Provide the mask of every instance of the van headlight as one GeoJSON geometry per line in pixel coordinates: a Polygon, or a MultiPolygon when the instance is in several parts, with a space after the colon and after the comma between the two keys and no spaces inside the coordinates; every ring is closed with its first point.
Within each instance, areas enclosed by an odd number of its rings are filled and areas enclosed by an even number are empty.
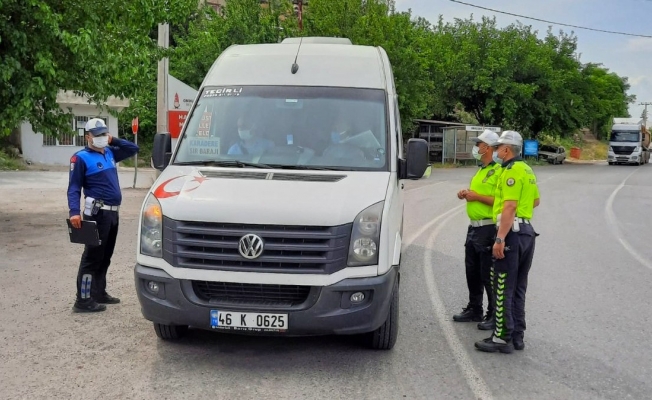
{"type": "Polygon", "coordinates": [[[162,210],[159,202],[154,196],[150,194],[147,200],[141,216],[140,249],[141,254],[156,257],[162,257],[162,210]]]}
{"type": "Polygon", "coordinates": [[[374,265],[378,263],[379,246],[381,226],[381,220],[384,204],[384,202],[379,202],[369,207],[358,214],[353,224],[347,264],[350,267],[374,265]]]}

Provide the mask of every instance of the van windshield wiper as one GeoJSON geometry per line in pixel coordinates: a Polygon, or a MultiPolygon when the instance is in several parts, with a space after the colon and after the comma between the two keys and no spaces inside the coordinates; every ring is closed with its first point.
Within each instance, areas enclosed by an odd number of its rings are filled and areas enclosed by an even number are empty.
{"type": "Polygon", "coordinates": [[[342,168],[328,167],[313,166],[305,165],[279,165],[273,164],[269,166],[273,167],[272,168],[292,170],[307,170],[330,171],[342,171],[343,169],[342,168]]]}
{"type": "Polygon", "coordinates": [[[273,167],[269,165],[265,164],[245,162],[236,160],[224,160],[220,161],[210,160],[206,160],[204,161],[194,161],[180,162],[176,162],[172,165],[198,165],[207,166],[230,167],[236,167],[240,168],[249,167],[265,169],[272,169],[273,167]]]}

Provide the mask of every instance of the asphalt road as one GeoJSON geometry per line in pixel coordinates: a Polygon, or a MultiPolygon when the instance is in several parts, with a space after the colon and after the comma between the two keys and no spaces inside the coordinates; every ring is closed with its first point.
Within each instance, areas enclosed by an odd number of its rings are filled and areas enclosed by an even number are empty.
{"type": "Polygon", "coordinates": [[[109,275],[110,292],[122,298],[123,303],[97,315],[73,315],[74,279],[81,249],[67,241],[62,223],[66,215],[65,191],[53,173],[31,172],[27,183],[24,173],[0,173],[0,398],[174,399],[178,398],[399,399],[652,399],[652,348],[649,344],[652,309],[648,294],[652,280],[652,249],[649,244],[652,166],[563,165],[535,167],[542,198],[532,223],[540,234],[530,275],[527,303],[526,350],[508,355],[480,353],[472,343],[489,335],[472,324],[453,323],[451,317],[468,302],[463,263],[463,245],[466,229],[464,205],[454,194],[468,185],[473,169],[434,170],[430,179],[407,183],[405,245],[402,265],[400,333],[396,347],[390,352],[371,352],[347,337],[297,338],[262,338],[194,331],[179,344],[158,341],[150,323],[142,318],[133,286],[136,218],[145,190],[126,189],[118,246],[109,275]]]}

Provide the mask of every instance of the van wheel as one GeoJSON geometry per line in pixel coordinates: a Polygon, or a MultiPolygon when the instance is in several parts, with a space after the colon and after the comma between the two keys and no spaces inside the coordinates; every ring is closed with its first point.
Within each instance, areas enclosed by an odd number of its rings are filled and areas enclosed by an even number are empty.
{"type": "Polygon", "coordinates": [[[376,330],[368,334],[367,339],[369,347],[376,350],[389,350],[393,348],[397,339],[399,327],[399,291],[398,276],[394,286],[387,320],[376,330]]]}
{"type": "Polygon", "coordinates": [[[160,339],[167,340],[177,340],[185,336],[188,330],[188,326],[178,325],[167,325],[155,323],[153,323],[156,334],[160,339]]]}

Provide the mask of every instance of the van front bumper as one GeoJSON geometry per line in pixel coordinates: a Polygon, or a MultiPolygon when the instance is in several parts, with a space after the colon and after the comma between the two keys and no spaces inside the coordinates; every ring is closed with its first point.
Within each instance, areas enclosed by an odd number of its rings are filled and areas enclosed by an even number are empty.
{"type": "Polygon", "coordinates": [[[156,323],[168,325],[182,325],[211,330],[211,310],[277,314],[288,314],[288,329],[282,332],[213,329],[219,331],[246,334],[279,334],[289,336],[299,336],[337,334],[359,334],[374,331],[386,321],[389,311],[393,290],[399,278],[399,267],[393,267],[385,275],[366,278],[346,279],[330,286],[318,287],[311,287],[308,297],[302,304],[291,306],[281,306],[269,304],[222,303],[202,300],[196,295],[191,281],[175,279],[162,270],[137,264],[134,271],[136,288],[142,314],[146,319],[156,323]],[[363,292],[365,299],[359,304],[352,304],[350,300],[352,293],[363,292]],[[158,290],[155,294],[150,286],[156,286],[158,290]]]}

